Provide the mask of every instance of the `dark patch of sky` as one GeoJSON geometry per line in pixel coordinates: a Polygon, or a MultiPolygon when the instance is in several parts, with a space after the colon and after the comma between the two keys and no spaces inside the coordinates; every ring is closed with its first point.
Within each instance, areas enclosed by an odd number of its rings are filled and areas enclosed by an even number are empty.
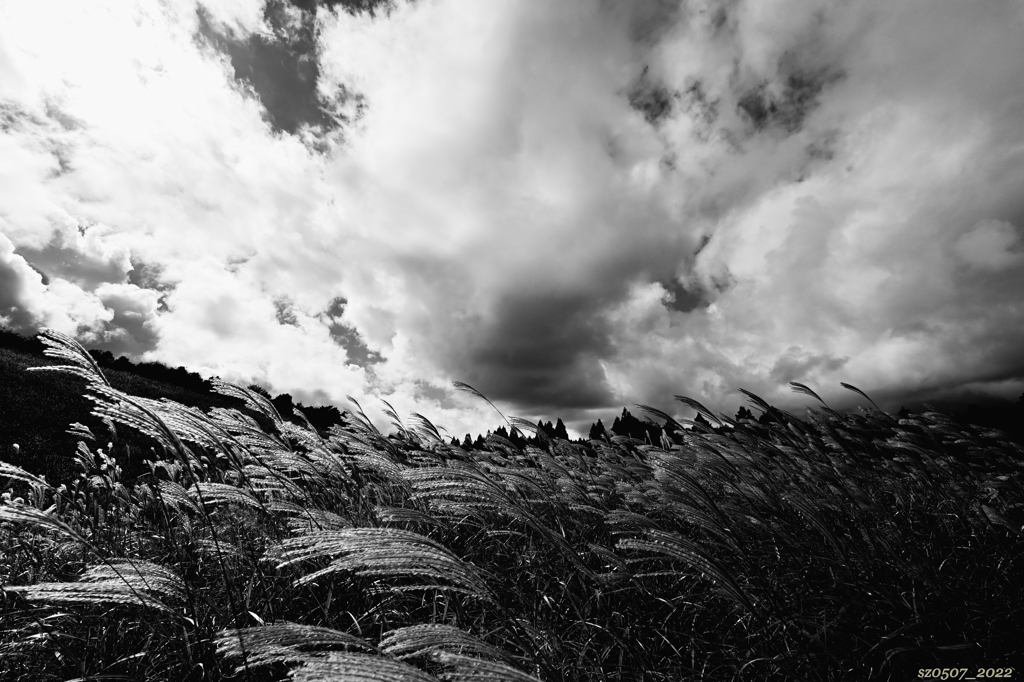
{"type": "Polygon", "coordinates": [[[390,0],[289,0],[292,5],[306,12],[315,13],[319,7],[331,10],[339,9],[350,12],[359,12],[366,11],[373,14],[380,10],[388,8],[391,4],[390,0]]]}
{"type": "MultiPolygon", "coordinates": [[[[543,404],[546,409],[584,409],[612,406],[615,399],[606,383],[598,360],[612,353],[610,331],[595,313],[595,302],[585,294],[509,294],[497,303],[491,322],[478,331],[470,356],[462,360],[461,367],[470,374],[465,380],[468,384],[486,386],[489,398],[506,400],[521,407],[543,404]]],[[[459,371],[454,362],[451,371],[459,371]]]]}
{"type": "Polygon", "coordinates": [[[265,109],[267,121],[275,131],[296,135],[304,126],[312,127],[322,134],[337,130],[341,123],[327,108],[317,91],[319,68],[317,54],[315,12],[301,11],[297,18],[286,10],[287,4],[282,0],[271,0],[265,5],[264,16],[273,31],[272,35],[256,33],[237,38],[232,30],[216,27],[200,4],[198,10],[200,38],[215,49],[229,56],[236,81],[251,89],[265,109]]]}
{"type": "Polygon", "coordinates": [[[696,290],[691,290],[687,288],[674,278],[667,279],[669,280],[659,282],[668,294],[665,300],[665,305],[669,310],[683,313],[687,313],[702,307],[706,307],[708,302],[700,292],[696,290]]]}
{"type": "Polygon", "coordinates": [[[274,301],[277,323],[284,325],[298,326],[298,320],[293,309],[293,304],[285,298],[282,298],[274,301]]]}
{"type": "Polygon", "coordinates": [[[322,317],[327,321],[329,334],[333,342],[345,350],[350,363],[363,367],[369,367],[383,361],[380,354],[369,349],[357,330],[350,324],[346,324],[342,319],[348,302],[343,296],[333,299],[322,317]]]}

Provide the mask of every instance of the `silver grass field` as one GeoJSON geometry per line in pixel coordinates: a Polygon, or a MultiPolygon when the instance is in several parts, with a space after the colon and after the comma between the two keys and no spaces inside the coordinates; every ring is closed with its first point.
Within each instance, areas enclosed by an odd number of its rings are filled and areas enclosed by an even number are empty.
{"type": "Polygon", "coordinates": [[[833,412],[807,386],[792,384],[815,405],[801,420],[747,393],[754,408],[775,415],[774,423],[736,422],[679,396],[718,428],[690,422],[687,429],[662,410],[640,406],[678,429],[655,445],[620,436],[583,446],[548,437],[527,421],[510,418],[507,425],[537,435],[539,447],[518,448],[501,436],[490,436],[483,451],[449,445],[427,419],[415,413],[405,422],[389,407],[398,436],[383,436],[355,402],[355,421],[324,434],[293,422],[259,392],[220,382],[217,391],[244,400],[249,412],[215,408],[207,414],[171,401],[133,397],[113,388],[88,353],[70,337],[48,330],[40,337],[62,365],[34,369],[77,374],[109,434],[75,424],[77,478],[57,486],[10,463],[0,466],[0,680],[72,680],[529,681],[666,680],[909,680],[967,668],[965,676],[1017,677],[1024,654],[1024,497],[1021,486],[1024,452],[999,432],[959,425],[935,411],[898,419],[873,407],[848,416],[833,412]],[[146,474],[128,480],[121,465],[143,459],[117,439],[122,428],[149,435],[157,453],[146,474]]]}

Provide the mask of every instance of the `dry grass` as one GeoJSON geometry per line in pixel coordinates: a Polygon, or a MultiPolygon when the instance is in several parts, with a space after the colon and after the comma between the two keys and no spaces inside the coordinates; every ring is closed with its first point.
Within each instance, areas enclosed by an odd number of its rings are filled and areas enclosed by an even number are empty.
{"type": "MultiPolygon", "coordinates": [[[[552,438],[524,450],[495,435],[481,451],[447,445],[427,418],[413,414],[408,428],[388,407],[402,437],[387,439],[366,418],[326,436],[288,421],[260,394],[221,382],[217,390],[241,399],[273,429],[265,433],[252,415],[218,408],[207,415],[171,402],[134,398],[112,388],[80,345],[51,331],[42,337],[63,371],[85,378],[96,410],[111,426],[113,448],[94,448],[95,435],[76,424],[78,477],[59,486],[11,465],[0,463],[0,485],[8,490],[0,507],[0,678],[14,680],[119,679],[214,680],[738,680],[742,679],[893,680],[917,677],[917,668],[1006,666],[1024,653],[1018,634],[1024,630],[1022,453],[997,433],[960,427],[934,411],[900,420],[876,410],[843,417],[825,406],[798,420],[748,393],[755,408],[775,413],[776,424],[736,423],[680,396],[720,430],[696,425],[655,447],[620,437],[580,447],[552,438]],[[145,476],[122,481],[124,458],[138,456],[118,446],[115,425],[150,434],[160,455],[145,476]]],[[[817,400],[811,388],[795,383],[794,390],[817,400]]],[[[513,429],[533,426],[511,417],[513,429]]]]}

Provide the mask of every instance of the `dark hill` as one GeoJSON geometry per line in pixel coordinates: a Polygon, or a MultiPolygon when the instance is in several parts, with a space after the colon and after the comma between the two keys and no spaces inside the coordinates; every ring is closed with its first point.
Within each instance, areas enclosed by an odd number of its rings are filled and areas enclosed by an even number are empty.
{"type": "MultiPolygon", "coordinates": [[[[92,404],[84,395],[85,380],[65,373],[25,371],[29,368],[63,364],[42,354],[45,346],[37,339],[0,328],[0,459],[46,476],[50,481],[63,482],[72,474],[71,461],[78,439],[65,433],[70,424],[80,422],[89,427],[99,441],[93,445],[105,449],[112,437],[108,427],[91,414],[92,404]]],[[[239,409],[248,412],[240,400],[214,392],[210,382],[182,367],[169,368],[157,362],[134,363],[124,357],[116,358],[107,351],[89,350],[114,388],[128,394],[158,400],[164,398],[207,412],[214,407],[239,409]]],[[[148,438],[122,427],[116,433],[114,455],[129,474],[143,472],[145,456],[154,444],[148,438]]],[[[322,431],[345,420],[343,414],[333,406],[309,407],[293,402],[290,395],[282,394],[273,399],[283,416],[299,423],[300,419],[291,410],[292,406],[302,409],[315,427],[322,431]]],[[[262,416],[250,413],[267,430],[270,426],[262,416]]]]}

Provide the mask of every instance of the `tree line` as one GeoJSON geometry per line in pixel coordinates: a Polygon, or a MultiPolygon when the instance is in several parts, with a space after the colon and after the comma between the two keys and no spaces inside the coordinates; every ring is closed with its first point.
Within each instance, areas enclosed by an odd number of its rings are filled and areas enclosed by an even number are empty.
{"type": "MultiPolygon", "coordinates": [[[[212,382],[181,366],[173,368],[158,362],[134,362],[124,356],[115,357],[110,351],[91,349],[89,353],[101,368],[109,368],[173,386],[200,395],[214,395],[212,382]]],[[[1015,441],[1024,444],[1024,394],[1017,401],[983,406],[971,403],[962,411],[953,411],[951,415],[959,425],[972,424],[1001,431],[1015,441]]],[[[671,425],[660,425],[648,419],[639,419],[624,408],[608,427],[599,419],[592,424],[585,439],[578,439],[573,442],[584,443],[590,440],[610,440],[616,437],[626,437],[652,445],[661,445],[663,435],[671,438],[674,430],[671,425]]],[[[301,423],[294,409],[300,409],[316,429],[324,433],[333,426],[344,426],[351,415],[333,405],[317,406],[305,405],[286,392],[273,396],[262,386],[253,384],[248,387],[269,399],[284,419],[301,423]]],[[[535,428],[542,436],[527,436],[518,429],[507,429],[504,425],[473,438],[468,432],[463,439],[451,438],[450,444],[468,449],[484,449],[489,436],[494,435],[506,439],[519,448],[529,445],[544,448],[544,441],[553,438],[571,440],[562,419],[558,418],[555,422],[539,420],[535,428]]],[[[27,337],[0,326],[0,348],[10,348],[42,357],[44,345],[34,337],[27,337]]],[[[756,417],[747,407],[740,407],[735,416],[735,421],[750,420],[765,425],[780,419],[771,410],[756,417]]],[[[723,427],[715,426],[698,413],[694,422],[713,431],[721,431],[723,427]]],[[[904,419],[912,413],[902,407],[897,416],[904,419]]]]}

